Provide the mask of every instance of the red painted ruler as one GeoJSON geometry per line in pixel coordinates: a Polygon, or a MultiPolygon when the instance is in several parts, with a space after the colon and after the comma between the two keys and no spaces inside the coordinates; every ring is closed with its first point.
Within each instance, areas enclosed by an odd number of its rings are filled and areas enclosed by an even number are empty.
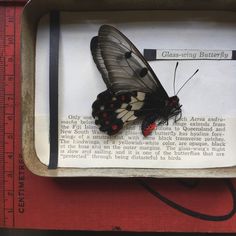
{"type": "Polygon", "coordinates": [[[20,60],[19,39],[20,15],[22,8],[16,5],[16,1],[13,2],[9,1],[6,2],[0,1],[0,200],[0,225],[7,227],[14,227],[15,220],[14,218],[15,206],[14,202],[15,198],[15,180],[14,175],[16,163],[19,159],[20,151],[20,108],[19,104],[20,98],[20,75],[19,66],[20,60]]]}

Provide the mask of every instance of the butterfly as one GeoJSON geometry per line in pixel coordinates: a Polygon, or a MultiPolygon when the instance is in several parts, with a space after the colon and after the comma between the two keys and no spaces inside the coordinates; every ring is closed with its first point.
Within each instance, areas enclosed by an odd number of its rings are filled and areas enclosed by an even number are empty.
{"type": "MultiPolygon", "coordinates": [[[[127,124],[139,118],[143,118],[141,127],[143,136],[148,136],[157,126],[168,122],[173,116],[177,122],[177,117],[181,117],[182,111],[178,96],[176,95],[169,97],[167,93],[161,84],[151,67],[139,51],[126,36],[113,26],[107,25],[102,25],[99,29],[98,36],[93,37],[90,44],[90,47],[93,59],[108,89],[100,94],[92,105],[92,115],[95,120],[95,124],[99,126],[100,131],[105,132],[109,135],[115,135],[127,124]]],[[[178,64],[177,62],[175,70],[175,75],[178,64]]]]}

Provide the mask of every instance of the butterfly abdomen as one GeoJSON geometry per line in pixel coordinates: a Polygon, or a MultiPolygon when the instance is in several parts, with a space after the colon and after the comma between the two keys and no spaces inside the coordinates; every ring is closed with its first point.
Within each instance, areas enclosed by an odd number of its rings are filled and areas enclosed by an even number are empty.
{"type": "Polygon", "coordinates": [[[151,113],[153,114],[148,114],[145,118],[142,123],[141,130],[142,128],[142,132],[145,137],[151,134],[152,132],[157,126],[155,122],[156,120],[160,118],[160,115],[157,113],[151,113]]]}

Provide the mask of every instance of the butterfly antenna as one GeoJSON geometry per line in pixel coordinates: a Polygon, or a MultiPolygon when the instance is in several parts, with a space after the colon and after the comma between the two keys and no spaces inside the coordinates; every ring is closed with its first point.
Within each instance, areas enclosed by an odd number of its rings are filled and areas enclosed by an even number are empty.
{"type": "Polygon", "coordinates": [[[176,75],[178,64],[178,62],[177,62],[175,67],[174,74],[173,86],[174,94],[175,96],[175,87],[176,75]]]}
{"type": "Polygon", "coordinates": [[[178,95],[178,94],[189,81],[198,73],[199,69],[197,69],[193,74],[181,87],[178,91],[176,95],[178,95]]]}

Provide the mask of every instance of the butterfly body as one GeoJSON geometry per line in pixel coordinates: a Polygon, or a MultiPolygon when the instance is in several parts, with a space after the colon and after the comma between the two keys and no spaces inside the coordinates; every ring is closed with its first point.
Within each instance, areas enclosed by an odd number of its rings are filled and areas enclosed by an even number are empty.
{"type": "Polygon", "coordinates": [[[176,116],[181,113],[181,108],[178,97],[174,96],[162,101],[153,95],[135,91],[130,93],[125,93],[118,95],[114,94],[108,90],[107,90],[102,93],[98,95],[97,99],[92,106],[93,110],[92,114],[95,119],[95,123],[99,126],[101,131],[106,132],[110,135],[113,135],[119,132],[126,124],[139,118],[144,118],[142,125],[142,132],[144,136],[148,136],[156,127],[155,123],[157,120],[160,125],[168,121],[172,116],[176,116]]]}
{"type": "Polygon", "coordinates": [[[92,106],[92,114],[95,120],[101,131],[105,132],[109,135],[113,135],[117,133],[127,124],[139,118],[143,118],[142,127],[142,132],[144,136],[149,135],[156,127],[156,121],[160,124],[168,122],[169,118],[178,116],[181,112],[181,107],[178,96],[169,97],[151,68],[136,47],[119,31],[113,27],[108,25],[102,25],[99,30],[99,34],[91,40],[91,51],[95,62],[106,84],[108,89],[98,95],[96,100],[92,106]]]}

